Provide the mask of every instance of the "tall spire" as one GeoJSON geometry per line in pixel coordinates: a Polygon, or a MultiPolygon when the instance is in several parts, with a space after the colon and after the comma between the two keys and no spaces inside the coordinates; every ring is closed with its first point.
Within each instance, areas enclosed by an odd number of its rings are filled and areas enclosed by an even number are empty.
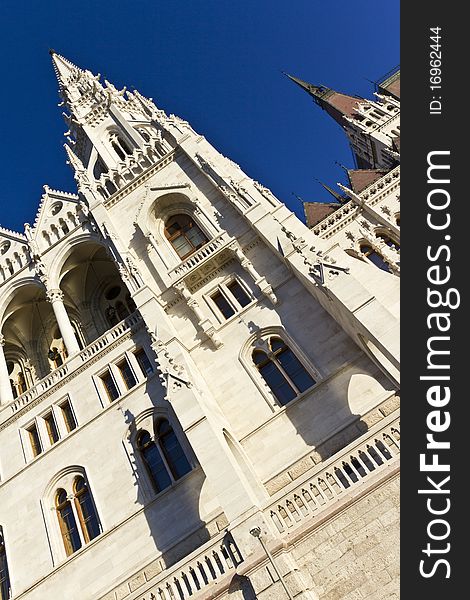
{"type": "Polygon", "coordinates": [[[321,181],[316,178],[315,179],[328,193],[334,197],[336,201],[340,203],[344,203],[346,199],[346,198],[321,181]]]}
{"type": "Polygon", "coordinates": [[[66,87],[69,80],[72,75],[77,75],[84,71],[75,65],[70,61],[61,55],[55,52],[52,48],[49,52],[51,56],[54,70],[58,80],[59,84],[62,88],[66,87]]]}
{"type": "Polygon", "coordinates": [[[354,117],[356,113],[359,104],[363,99],[338,92],[332,89],[322,85],[318,86],[310,83],[286,73],[284,73],[288,78],[309,94],[318,105],[332,116],[341,126],[345,126],[345,117],[354,117]]]}

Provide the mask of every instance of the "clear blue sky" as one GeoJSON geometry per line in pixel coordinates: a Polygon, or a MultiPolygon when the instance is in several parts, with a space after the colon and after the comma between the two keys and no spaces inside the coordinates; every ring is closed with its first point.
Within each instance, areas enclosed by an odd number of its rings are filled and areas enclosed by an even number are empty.
{"type": "Polygon", "coordinates": [[[373,82],[399,63],[399,2],[364,0],[327,2],[315,0],[122,0],[65,2],[54,0],[2,0],[0,4],[0,53],[2,64],[0,225],[18,230],[25,221],[33,222],[44,184],[56,189],[76,191],[63,147],[65,127],[58,104],[57,86],[48,51],[51,47],[77,64],[103,75],[117,86],[133,86],[165,110],[185,118],[219,150],[239,164],[251,176],[267,186],[294,211],[304,214],[292,191],[306,200],[329,200],[328,194],[314,181],[315,176],[331,186],[345,177],[335,160],[352,168],[352,157],[342,130],[299,88],[282,75],[282,69],[312,83],[323,84],[348,93],[371,97],[373,82]]]}

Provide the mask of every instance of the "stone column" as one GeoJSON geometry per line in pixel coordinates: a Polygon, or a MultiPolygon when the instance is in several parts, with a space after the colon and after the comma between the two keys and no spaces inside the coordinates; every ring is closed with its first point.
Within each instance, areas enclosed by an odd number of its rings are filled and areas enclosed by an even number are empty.
{"type": "Polygon", "coordinates": [[[7,365],[3,349],[5,342],[4,336],[0,332],[0,405],[4,405],[14,400],[13,393],[11,388],[7,365]]]}
{"type": "Polygon", "coordinates": [[[63,301],[64,295],[60,289],[47,290],[47,300],[51,303],[56,319],[60,332],[69,356],[80,352],[80,350],[75,334],[65,307],[63,301]]]}

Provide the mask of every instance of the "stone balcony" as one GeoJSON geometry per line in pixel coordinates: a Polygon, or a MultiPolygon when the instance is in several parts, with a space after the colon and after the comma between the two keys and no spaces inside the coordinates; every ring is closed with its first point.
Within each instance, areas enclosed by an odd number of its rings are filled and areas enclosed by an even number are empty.
{"type": "Polygon", "coordinates": [[[192,287],[197,284],[212,273],[215,269],[219,268],[232,258],[231,246],[235,243],[234,239],[225,232],[223,232],[209,241],[190,256],[168,272],[168,276],[172,286],[184,280],[192,287]]]}
{"type": "Polygon", "coordinates": [[[345,495],[367,484],[371,478],[399,463],[400,447],[400,425],[399,418],[395,413],[370,430],[367,436],[355,441],[329,459],[306,472],[302,478],[293,482],[270,499],[270,503],[264,510],[266,517],[272,521],[281,537],[288,535],[298,527],[306,523],[342,500],[345,495]]]}
{"type": "MultiPolygon", "coordinates": [[[[296,480],[273,496],[260,508],[267,519],[271,521],[278,532],[277,548],[281,548],[294,541],[306,529],[319,527],[323,516],[331,515],[363,492],[364,488],[376,481],[394,473],[399,464],[400,444],[399,417],[396,411],[370,429],[368,433],[346,447],[329,459],[313,467],[300,480],[296,480]]],[[[117,588],[103,596],[98,600],[185,600],[191,598],[205,600],[222,596],[228,588],[231,579],[236,573],[241,574],[253,568],[256,562],[265,560],[265,556],[243,556],[236,543],[238,528],[247,528],[244,520],[235,527],[233,534],[227,530],[219,534],[178,562],[166,569],[160,563],[156,569],[147,567],[137,572],[117,588]]]]}
{"type": "Polygon", "coordinates": [[[72,356],[61,366],[53,371],[30,388],[13,402],[2,408],[2,412],[8,410],[8,416],[16,413],[26,406],[30,404],[45,393],[52,393],[54,389],[62,386],[71,378],[79,374],[83,369],[87,365],[92,361],[96,360],[102,355],[112,349],[117,341],[122,339],[127,335],[139,329],[143,324],[142,318],[138,312],[135,312],[106,332],[78,353],[72,356]]]}

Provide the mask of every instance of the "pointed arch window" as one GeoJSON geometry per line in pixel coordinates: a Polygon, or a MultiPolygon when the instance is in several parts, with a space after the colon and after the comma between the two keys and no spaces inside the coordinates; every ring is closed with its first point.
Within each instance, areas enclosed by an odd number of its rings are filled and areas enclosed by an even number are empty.
{"type": "Polygon", "coordinates": [[[63,543],[67,557],[98,536],[101,532],[101,527],[92,497],[87,483],[85,479],[82,475],[75,476],[70,494],[63,488],[59,488],[56,493],[55,500],[56,511],[63,543]]]}
{"type": "Polygon", "coordinates": [[[394,239],[387,234],[385,233],[377,233],[376,236],[383,241],[386,245],[395,250],[400,251],[400,244],[394,239]]]}
{"type": "Polygon", "coordinates": [[[303,392],[313,386],[316,382],[301,362],[294,353],[280,337],[274,336],[268,339],[266,349],[257,348],[253,351],[252,358],[261,376],[280,404],[285,405],[303,392]]]}
{"type": "Polygon", "coordinates": [[[100,179],[101,175],[107,173],[108,169],[104,162],[100,156],[98,156],[95,162],[93,169],[93,175],[96,180],[100,179]]]}
{"type": "Polygon", "coordinates": [[[113,148],[116,153],[121,160],[124,160],[126,156],[132,154],[131,150],[126,142],[120,137],[115,133],[110,136],[110,141],[113,148]]]}
{"type": "Polygon", "coordinates": [[[81,541],[76,522],[75,516],[72,509],[72,505],[64,489],[59,489],[56,494],[56,510],[63,542],[67,557],[82,547],[81,541]]]}
{"type": "Polygon", "coordinates": [[[7,600],[11,594],[11,590],[9,574],[6,551],[5,544],[2,527],[0,525],[0,600],[7,600]]]}
{"type": "Polygon", "coordinates": [[[178,214],[170,217],[165,224],[165,235],[174,249],[182,260],[189,256],[206,243],[208,242],[208,238],[197,224],[192,217],[186,214],[178,214]]]}
{"type": "Polygon", "coordinates": [[[142,430],[139,434],[137,440],[137,445],[155,491],[159,492],[170,486],[174,482],[182,477],[191,470],[191,466],[179,442],[175,433],[167,419],[161,419],[156,425],[156,435],[153,439],[148,431],[142,430]]]}
{"type": "Polygon", "coordinates": [[[371,262],[384,271],[391,272],[389,267],[384,260],[383,256],[369,245],[367,244],[361,244],[360,249],[363,255],[367,257],[371,262]]]}
{"type": "Polygon", "coordinates": [[[78,476],[74,482],[74,499],[85,543],[87,543],[96,537],[100,534],[100,526],[98,518],[90,492],[87,484],[83,476],[78,476]]]}

